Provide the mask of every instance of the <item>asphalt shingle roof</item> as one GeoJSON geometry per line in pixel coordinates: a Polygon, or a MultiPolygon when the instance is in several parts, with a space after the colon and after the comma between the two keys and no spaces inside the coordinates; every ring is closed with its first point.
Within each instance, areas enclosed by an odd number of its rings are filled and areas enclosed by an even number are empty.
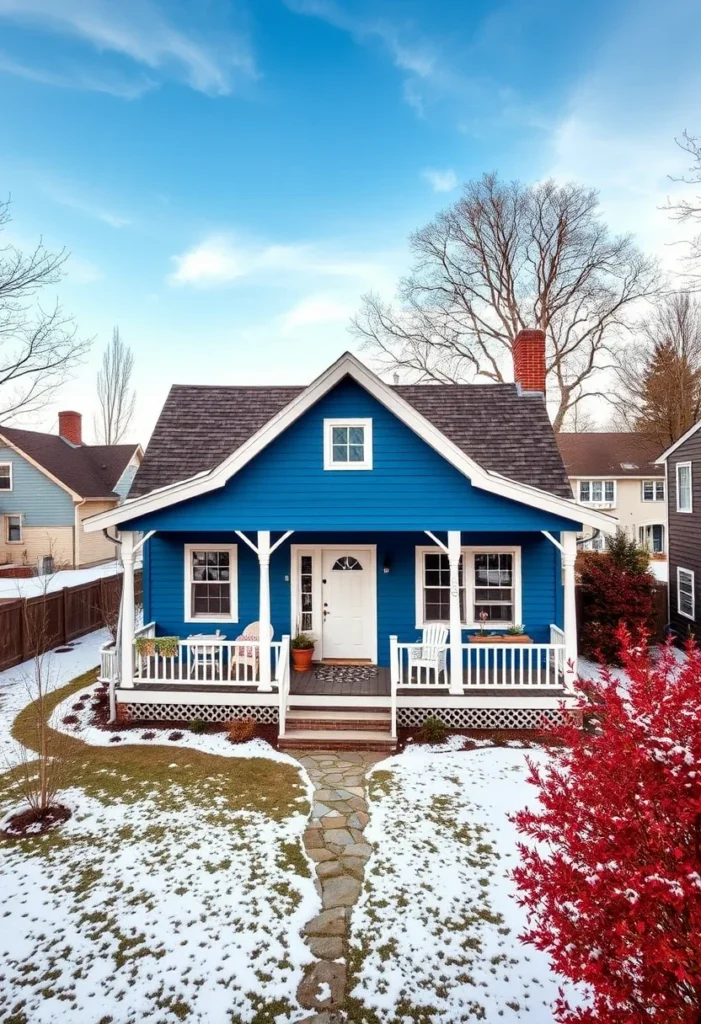
{"type": "Polygon", "coordinates": [[[603,432],[599,433],[561,433],[557,435],[557,442],[569,477],[637,477],[641,476],[664,477],[664,467],[654,465],[655,460],[663,453],[664,447],[653,437],[643,434],[623,432],[603,432]]]}
{"type": "Polygon", "coordinates": [[[58,435],[8,427],[0,425],[0,434],[64,484],[83,498],[117,498],[113,489],[136,449],[137,445],[91,445],[73,446],[58,435]]]}
{"type": "MultiPolygon", "coordinates": [[[[573,496],[542,397],[521,394],[515,384],[489,385],[395,385],[395,391],[483,468],[562,497],[573,496]]],[[[132,498],[216,467],[305,389],[301,387],[260,387],[179,385],[172,386],[129,494],[132,498]]]]}

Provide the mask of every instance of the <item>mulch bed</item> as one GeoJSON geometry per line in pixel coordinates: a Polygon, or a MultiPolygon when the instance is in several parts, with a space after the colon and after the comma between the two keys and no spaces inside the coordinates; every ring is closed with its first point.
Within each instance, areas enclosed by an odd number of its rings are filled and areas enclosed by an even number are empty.
{"type": "Polygon", "coordinates": [[[61,805],[56,805],[44,811],[28,809],[13,816],[9,819],[4,830],[0,832],[0,838],[7,839],[20,839],[38,836],[64,823],[71,817],[72,813],[68,807],[61,805]]]}

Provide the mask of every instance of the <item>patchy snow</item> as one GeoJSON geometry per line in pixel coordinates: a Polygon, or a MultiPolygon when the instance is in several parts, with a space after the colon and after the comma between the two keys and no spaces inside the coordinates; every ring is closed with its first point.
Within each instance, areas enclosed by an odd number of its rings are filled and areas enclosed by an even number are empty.
{"type": "MultiPolygon", "coordinates": [[[[372,1010],[383,1023],[417,1019],[425,1013],[440,1022],[480,1019],[493,1024],[508,1022],[553,1024],[551,1006],[562,981],[551,972],[545,955],[519,941],[526,917],[514,900],[515,888],[508,874],[517,861],[517,834],[507,815],[535,800],[536,792],[526,781],[525,750],[498,748],[464,751],[415,747],[375,765],[371,775],[371,814],[364,838],[376,846],[367,868],[364,890],[351,918],[351,961],[358,963],[350,994],[359,1014],[372,1010]]],[[[529,756],[543,762],[548,753],[530,749],[529,756]]]]}
{"type": "Polygon", "coordinates": [[[105,563],[80,570],[60,570],[52,574],[22,579],[6,578],[0,578],[0,598],[18,598],[39,596],[43,594],[86,583],[122,572],[122,565],[115,561],[105,563]]]}

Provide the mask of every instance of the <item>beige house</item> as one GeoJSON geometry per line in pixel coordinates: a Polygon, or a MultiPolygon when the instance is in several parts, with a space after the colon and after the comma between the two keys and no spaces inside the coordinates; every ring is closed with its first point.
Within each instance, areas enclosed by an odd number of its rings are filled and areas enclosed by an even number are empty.
{"type": "MultiPolygon", "coordinates": [[[[556,436],[576,501],[584,506],[610,512],[618,518],[619,525],[642,546],[647,547],[655,561],[665,562],[667,555],[667,535],[664,467],[655,464],[663,449],[656,440],[644,434],[630,433],[561,433],[556,436]]],[[[587,549],[602,550],[606,541],[598,532],[587,529],[585,533],[587,549]]]]}
{"type": "Polygon", "coordinates": [[[87,518],[112,508],[126,497],[143,455],[140,445],[88,445],[82,443],[82,418],[78,412],[59,412],[59,431],[53,434],[0,426],[0,566],[32,567],[40,571],[50,571],[50,564],[58,568],[79,568],[114,559],[117,546],[102,534],[86,533],[82,525],[87,518]]]}

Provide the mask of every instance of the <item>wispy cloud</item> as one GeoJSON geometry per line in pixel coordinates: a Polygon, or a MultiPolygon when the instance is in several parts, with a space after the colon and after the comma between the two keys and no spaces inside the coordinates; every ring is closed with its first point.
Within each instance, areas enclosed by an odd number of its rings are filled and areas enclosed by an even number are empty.
{"type": "Polygon", "coordinates": [[[125,227],[132,223],[131,219],[110,209],[97,200],[84,196],[79,196],[74,187],[68,187],[59,183],[40,180],[39,185],[43,193],[56,203],[83,214],[90,218],[101,222],[117,229],[125,227]]]}
{"type": "MultiPolygon", "coordinates": [[[[214,95],[226,95],[233,91],[237,78],[252,78],[256,76],[255,62],[247,40],[242,36],[220,34],[209,40],[195,37],[192,32],[179,29],[165,18],[151,0],[122,0],[118,3],[97,0],[0,0],[0,17],[44,31],[65,34],[85,42],[100,55],[106,52],[117,54],[164,76],[171,75],[184,81],[195,90],[214,95]]],[[[133,98],[125,84],[121,85],[104,74],[105,57],[101,56],[99,74],[83,68],[34,67],[24,63],[5,60],[1,70],[46,83],[108,92],[133,98]]],[[[137,96],[157,83],[142,76],[131,87],[137,96]]]]}
{"type": "Polygon", "coordinates": [[[31,67],[14,60],[0,51],[0,71],[31,81],[55,87],[101,92],[121,98],[131,100],[138,98],[158,85],[155,81],[144,74],[128,77],[118,74],[109,75],[104,73],[94,74],[84,69],[76,68],[60,73],[44,69],[31,67]]]}
{"type": "Polygon", "coordinates": [[[355,310],[355,306],[342,298],[330,295],[320,294],[306,297],[294,305],[281,319],[281,329],[284,334],[290,334],[302,327],[306,328],[313,325],[347,322],[355,310]]]}
{"type": "Polygon", "coordinates": [[[458,186],[459,180],[454,170],[450,169],[445,170],[427,169],[422,172],[421,177],[429,183],[434,192],[439,193],[444,193],[452,191],[458,186]]]}

